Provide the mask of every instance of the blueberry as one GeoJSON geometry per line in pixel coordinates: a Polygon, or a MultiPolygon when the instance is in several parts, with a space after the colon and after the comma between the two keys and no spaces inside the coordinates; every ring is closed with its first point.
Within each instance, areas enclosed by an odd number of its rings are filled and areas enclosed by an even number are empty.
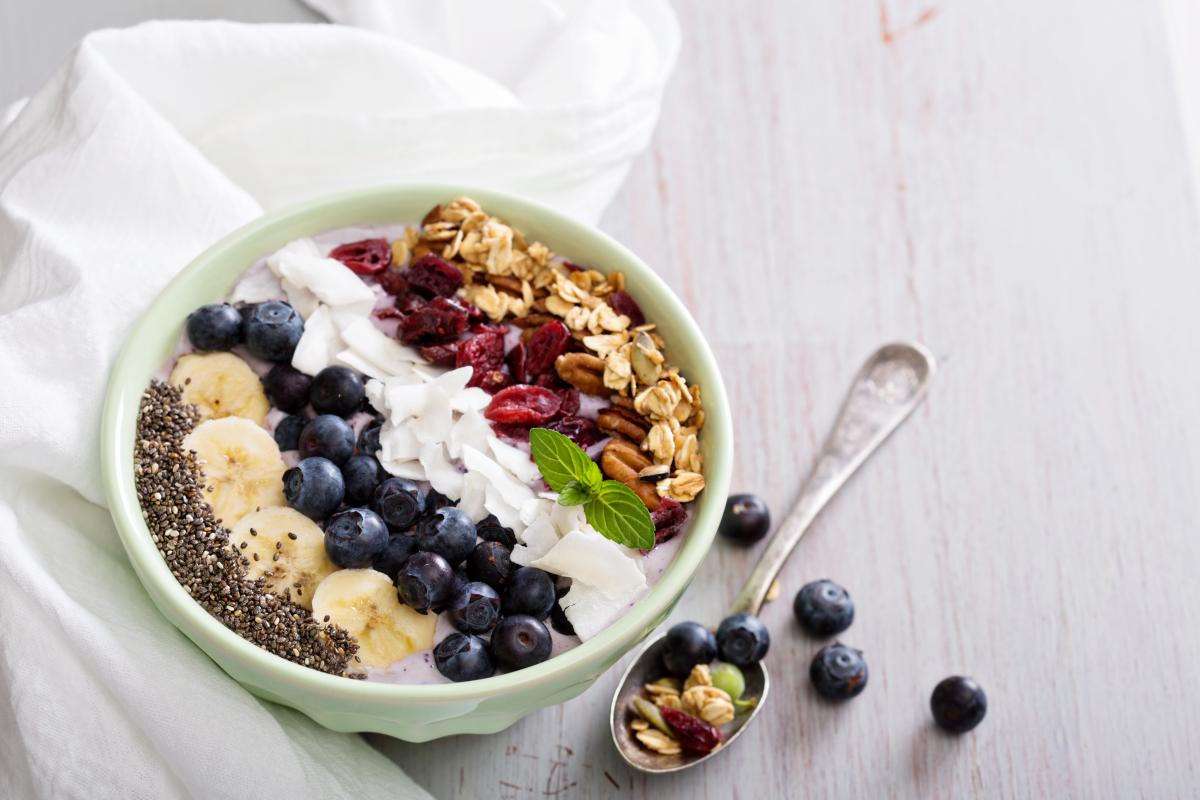
{"type": "Polygon", "coordinates": [[[308,399],[315,411],[347,417],[359,410],[365,397],[365,389],[362,377],[356,372],[343,366],[330,366],[320,371],[312,380],[308,399]]]}
{"type": "Polygon", "coordinates": [[[477,543],[467,560],[467,573],[473,580],[485,583],[495,589],[500,590],[505,586],[514,568],[510,559],[511,550],[500,542],[484,541],[477,543]]]}
{"type": "Polygon", "coordinates": [[[375,455],[380,449],[379,435],[382,427],[382,420],[373,420],[364,427],[359,433],[356,446],[356,453],[364,455],[375,455]]]}
{"type": "Polygon", "coordinates": [[[707,628],[697,622],[681,622],[671,627],[665,637],[662,654],[663,666],[672,674],[681,677],[687,677],[695,665],[707,664],[717,657],[717,643],[714,634],[707,628]]]}
{"type": "Polygon", "coordinates": [[[438,510],[418,523],[415,533],[421,550],[438,553],[453,565],[461,564],[472,552],[476,542],[476,528],[470,517],[459,508],[447,507],[438,510]]]}
{"type": "Polygon", "coordinates": [[[497,625],[491,636],[491,653],[497,663],[509,670],[517,670],[543,662],[550,656],[552,643],[550,634],[544,623],[532,616],[521,614],[515,614],[503,618],[497,625]]]}
{"type": "Polygon", "coordinates": [[[536,568],[525,566],[511,573],[503,594],[503,606],[505,614],[513,614],[528,615],[540,620],[545,619],[556,601],[556,594],[554,581],[548,573],[536,568]]]}
{"type": "Polygon", "coordinates": [[[720,658],[735,665],[744,667],[758,662],[765,656],[769,648],[770,640],[768,629],[757,617],[743,612],[727,617],[718,627],[716,634],[717,645],[720,658]]]}
{"type": "Polygon", "coordinates": [[[848,593],[844,588],[830,580],[822,579],[805,584],[796,595],[793,606],[794,613],[800,625],[811,635],[821,637],[836,635],[843,632],[852,624],[854,617],[854,604],[848,593]]]}
{"type": "Polygon", "coordinates": [[[289,506],[315,520],[324,519],[340,505],[344,496],[344,481],[341,473],[337,466],[327,459],[319,457],[301,459],[296,467],[287,470],[283,476],[283,486],[284,494],[289,506]]]}
{"type": "Polygon", "coordinates": [[[477,524],[477,535],[485,541],[501,543],[511,550],[516,544],[516,538],[512,529],[502,526],[494,515],[490,514],[477,524]]]}
{"type": "Polygon", "coordinates": [[[376,487],[373,497],[372,507],[384,520],[392,531],[405,531],[412,526],[425,508],[420,491],[420,487],[414,482],[406,479],[392,477],[386,479],[376,487]]]}
{"type": "Polygon", "coordinates": [[[425,511],[432,512],[444,507],[453,506],[457,505],[456,501],[452,500],[443,494],[431,488],[425,496],[425,511]]]}
{"type": "Polygon", "coordinates": [[[335,565],[345,568],[369,568],[384,551],[389,539],[387,529],[378,515],[366,508],[351,508],[332,515],[325,528],[325,551],[335,565]]]}
{"type": "Polygon", "coordinates": [[[810,669],[810,678],[817,692],[822,696],[831,700],[848,700],[860,694],[866,686],[868,678],[868,667],[862,656],[862,651],[848,647],[840,643],[835,643],[822,648],[814,657],[810,669]]]}
{"type": "Polygon", "coordinates": [[[718,530],[721,535],[731,540],[746,544],[757,542],[767,534],[770,528],[770,514],[766,503],[759,497],[749,494],[740,494],[729,497],[718,530]]]}
{"type": "Polygon", "coordinates": [[[293,414],[300,412],[307,406],[312,378],[296,369],[289,364],[275,364],[262,380],[266,394],[274,406],[285,412],[293,414]]]}
{"type": "Polygon", "coordinates": [[[461,633],[452,633],[440,642],[434,650],[435,665],[442,675],[452,681],[458,682],[489,678],[494,672],[494,666],[486,644],[478,637],[461,633]]]}
{"type": "Polygon", "coordinates": [[[383,471],[376,458],[371,455],[356,455],[347,460],[341,467],[345,482],[345,503],[358,506],[370,504],[376,487],[379,483],[383,471]]]}
{"type": "Polygon", "coordinates": [[[572,636],[577,635],[572,624],[566,616],[561,603],[561,598],[569,589],[569,587],[559,587],[556,591],[559,600],[553,605],[549,616],[551,627],[559,633],[568,636],[572,636]]]}
{"type": "Polygon", "coordinates": [[[229,304],[220,303],[202,306],[188,315],[186,322],[187,337],[195,349],[201,351],[228,351],[242,340],[242,318],[238,310],[229,304]]]}
{"type": "Polygon", "coordinates": [[[304,324],[298,313],[289,304],[279,301],[268,301],[252,307],[245,318],[244,329],[246,347],[254,355],[264,360],[281,363],[289,362],[303,332],[304,324]]]}
{"type": "Polygon", "coordinates": [[[981,686],[972,677],[952,676],[941,681],[935,688],[931,697],[931,710],[936,723],[945,730],[952,733],[964,733],[973,729],[984,719],[987,709],[987,697],[981,686]]]}
{"type": "Polygon", "coordinates": [[[285,451],[298,450],[300,433],[308,422],[306,418],[296,415],[289,415],[279,422],[274,431],[274,438],[280,450],[285,451]]]}
{"type": "Polygon", "coordinates": [[[399,571],[396,579],[400,599],[415,610],[424,614],[431,608],[441,607],[448,598],[454,584],[454,571],[450,564],[440,555],[430,552],[417,552],[408,558],[399,571]]]}
{"type": "Polygon", "coordinates": [[[482,634],[489,633],[498,621],[500,616],[500,598],[496,591],[487,584],[479,582],[470,582],[458,588],[447,607],[447,614],[454,627],[465,633],[482,634]]]}
{"type": "Polygon", "coordinates": [[[394,534],[389,536],[388,541],[380,555],[373,564],[373,568],[395,581],[399,572],[410,556],[417,552],[417,543],[415,537],[404,534],[394,534]]]}
{"type": "Polygon", "coordinates": [[[338,465],[344,464],[352,455],[354,448],[354,431],[344,419],[334,415],[322,414],[310,421],[302,430],[299,440],[299,450],[302,458],[317,456],[326,458],[338,465]]]}

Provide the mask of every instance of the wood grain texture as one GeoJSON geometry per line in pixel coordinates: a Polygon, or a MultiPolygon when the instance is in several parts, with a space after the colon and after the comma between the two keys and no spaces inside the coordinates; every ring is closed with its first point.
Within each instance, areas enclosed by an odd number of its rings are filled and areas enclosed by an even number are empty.
{"type": "MultiPolygon", "coordinates": [[[[1194,420],[1200,389],[1200,234],[1160,6],[1153,0],[762,2],[731,5],[712,0],[679,2],[685,44],[652,148],[636,164],[603,225],[657,268],[691,308],[720,358],[736,416],[735,487],[760,493],[781,513],[788,507],[859,363],[879,342],[911,336],[930,345],[943,365],[927,402],[827,510],[783,574],[783,595],[763,612],[774,633],[772,705],[726,756],[683,775],[650,779],[626,769],[611,748],[604,719],[619,667],[575,701],[534,714],[502,734],[411,745],[373,736],[370,740],[439,798],[754,798],[1169,797],[1194,795],[1200,786],[1200,697],[1191,682],[1200,658],[1200,428],[1194,420]],[[865,650],[873,674],[865,694],[843,707],[818,702],[807,683],[807,664],[821,643],[802,637],[791,618],[790,599],[804,581],[834,577],[853,592],[859,617],[843,639],[865,650]],[[952,739],[932,730],[927,697],[939,678],[956,673],[974,674],[988,690],[992,708],[981,729],[952,739]]],[[[718,620],[757,554],[718,543],[673,619],[718,620]]],[[[0,7],[0,59],[12,66],[53,35],[47,18],[13,2],[0,7]]],[[[89,5],[80,25],[125,24],[143,16],[211,14],[212,4],[120,1],[89,5]]],[[[1,73],[0,98],[12,99],[44,77],[30,70],[1,73]]],[[[222,13],[297,15],[297,8],[225,3],[222,13]]]]}

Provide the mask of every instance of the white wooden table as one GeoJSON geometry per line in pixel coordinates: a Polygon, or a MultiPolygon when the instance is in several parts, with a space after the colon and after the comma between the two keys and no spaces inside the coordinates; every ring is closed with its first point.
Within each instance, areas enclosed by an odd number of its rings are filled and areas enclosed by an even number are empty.
{"type": "MultiPolygon", "coordinates": [[[[735,487],[762,493],[779,513],[786,510],[861,358],[884,340],[913,337],[928,343],[943,363],[928,402],[820,518],[783,576],[784,596],[764,612],[775,636],[768,662],[775,681],[771,706],[729,755],[681,776],[650,779],[625,769],[610,746],[604,716],[618,669],[573,702],[535,714],[502,734],[411,745],[375,737],[373,742],[438,797],[566,798],[959,797],[1169,797],[1200,792],[1200,588],[1200,334],[1200,234],[1161,8],[1152,0],[1010,0],[1000,3],[907,0],[722,4],[680,2],[684,48],[653,146],[637,163],[603,225],[653,264],[685,299],[718,352],[733,401],[738,445],[735,487]],[[840,708],[818,702],[807,683],[807,663],[820,644],[799,634],[789,600],[804,581],[831,576],[853,592],[859,617],[843,639],[865,650],[873,674],[864,695],[840,708]],[[971,735],[951,739],[932,730],[927,699],[936,681],[954,672],[976,675],[990,694],[989,718],[971,735]]],[[[0,101],[29,90],[79,33],[29,3],[0,7],[0,101]]],[[[756,553],[718,544],[674,618],[716,619],[747,572],[756,553]]],[[[126,1],[98,4],[70,23],[92,27],[148,16],[196,14],[201,3],[126,1]]],[[[204,14],[305,19],[297,5],[206,4],[204,14]]]]}

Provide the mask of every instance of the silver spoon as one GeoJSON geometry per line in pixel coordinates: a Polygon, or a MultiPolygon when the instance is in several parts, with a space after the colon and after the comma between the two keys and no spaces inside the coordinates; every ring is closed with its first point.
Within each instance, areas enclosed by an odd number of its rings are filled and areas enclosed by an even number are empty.
{"type": "MultiPolygon", "coordinates": [[[[883,346],[866,361],[854,380],[839,415],[789,516],[778,528],[728,613],[759,613],[770,586],[814,519],[846,481],[909,415],[922,400],[936,368],[934,358],[923,346],[913,343],[896,343],[883,346]]],[[[613,740],[622,757],[632,768],[651,773],[675,772],[692,767],[727,749],[763,707],[769,690],[769,676],[763,663],[744,668],[745,698],[758,697],[758,702],[750,709],[741,710],[725,730],[721,746],[705,756],[665,755],[650,751],[637,740],[629,724],[636,716],[631,703],[645,684],[666,674],[660,663],[664,639],[663,635],[650,642],[626,670],[615,694],[609,715],[613,740]]]]}

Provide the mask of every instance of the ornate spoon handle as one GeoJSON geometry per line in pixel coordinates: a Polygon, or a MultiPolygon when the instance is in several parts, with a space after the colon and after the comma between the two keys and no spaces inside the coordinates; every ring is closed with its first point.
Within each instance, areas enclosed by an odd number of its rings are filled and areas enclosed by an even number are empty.
{"type": "Polygon", "coordinates": [[[745,612],[757,615],[772,583],[814,519],[847,480],[911,413],[922,400],[936,368],[934,358],[923,346],[913,343],[896,343],[883,346],[869,358],[856,376],[841,410],[792,511],[776,531],[732,607],[730,613],[745,612]]]}

